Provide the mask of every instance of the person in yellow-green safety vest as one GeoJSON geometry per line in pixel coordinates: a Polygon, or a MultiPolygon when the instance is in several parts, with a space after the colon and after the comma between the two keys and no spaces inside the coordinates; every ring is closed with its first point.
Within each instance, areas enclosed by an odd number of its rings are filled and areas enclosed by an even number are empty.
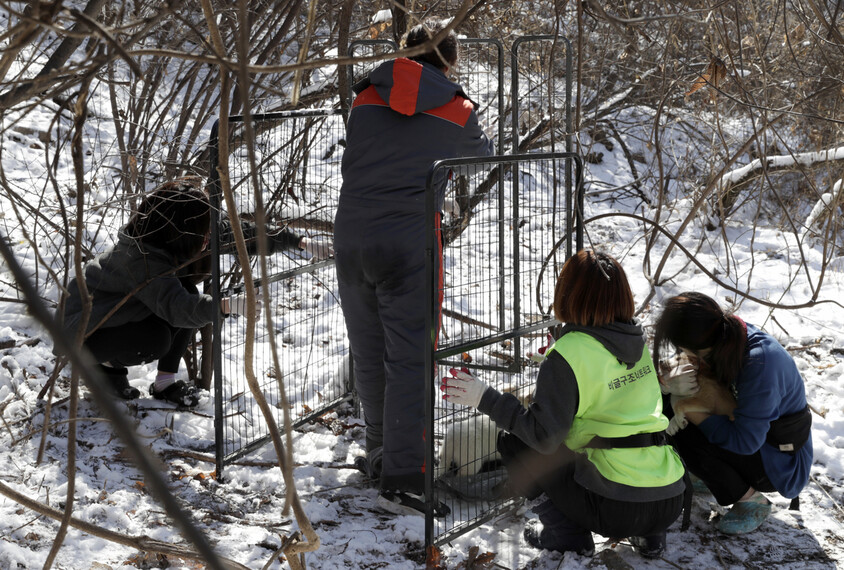
{"type": "Polygon", "coordinates": [[[640,555],[651,558],[661,557],[666,545],[666,530],[682,512],[687,481],[683,463],[664,436],[669,421],[663,414],[660,386],[641,325],[635,320],[633,295],[621,265],[607,254],[583,249],[565,263],[557,281],[553,306],[556,318],[566,325],[539,368],[532,402],[526,409],[514,395],[499,392],[468,372],[453,370],[442,386],[444,398],[453,403],[472,406],[493,419],[501,430],[497,446],[508,472],[511,493],[539,500],[532,510],[539,518],[528,520],[523,538],[535,548],[592,555],[594,550],[593,532],[615,539],[627,538],[640,555]]]}

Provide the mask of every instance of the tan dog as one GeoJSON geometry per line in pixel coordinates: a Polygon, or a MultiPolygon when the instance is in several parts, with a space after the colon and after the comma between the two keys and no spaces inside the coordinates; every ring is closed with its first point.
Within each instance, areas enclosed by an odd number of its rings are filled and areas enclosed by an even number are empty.
{"type": "MultiPolygon", "coordinates": [[[[674,414],[666,431],[670,435],[674,435],[689,424],[685,413],[692,412],[700,412],[715,415],[727,415],[732,422],[734,419],[733,412],[737,404],[735,399],[729,388],[712,377],[705,368],[699,368],[697,374],[697,379],[700,391],[692,395],[686,396],[671,395],[671,404],[674,414]]],[[[684,355],[671,360],[663,369],[675,370],[681,365],[690,361],[684,355]]]]}

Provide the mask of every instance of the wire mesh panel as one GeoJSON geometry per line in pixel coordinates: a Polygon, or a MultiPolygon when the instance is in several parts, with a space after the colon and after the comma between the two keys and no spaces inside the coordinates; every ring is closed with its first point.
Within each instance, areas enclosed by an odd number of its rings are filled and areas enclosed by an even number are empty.
{"type": "MultiPolygon", "coordinates": [[[[295,427],[347,399],[350,395],[348,353],[343,317],[339,305],[333,260],[316,261],[298,246],[300,235],[322,246],[330,243],[340,184],[341,139],[346,135],[340,111],[314,110],[254,116],[256,167],[250,165],[241,117],[229,117],[230,128],[228,165],[234,202],[247,230],[252,236],[259,195],[271,237],[266,246],[273,251],[266,259],[266,272],[256,256],[250,257],[253,280],[268,284],[269,294],[262,304],[271,317],[272,336],[263,314],[257,326],[255,343],[246,347],[246,318],[233,316],[220,323],[215,342],[218,437],[218,468],[266,442],[270,431],[247,384],[243,364],[248,347],[253,350],[252,362],[260,389],[272,409],[277,426],[283,425],[283,413],[286,406],[295,427]],[[278,360],[277,366],[272,353],[275,348],[278,360]]],[[[234,252],[233,236],[225,231],[226,217],[223,213],[218,248],[219,273],[217,294],[224,297],[243,289],[243,271],[234,252]]]]}
{"type": "MultiPolygon", "coordinates": [[[[357,40],[353,41],[349,44],[348,53],[349,57],[362,57],[375,56],[395,52],[398,48],[396,43],[392,40],[380,39],[373,39],[371,40],[357,40]]],[[[354,85],[363,78],[378,65],[382,62],[378,61],[357,63],[349,66],[350,74],[349,88],[350,92],[346,95],[348,101],[354,100],[354,95],[351,90],[354,85]]]]}
{"type": "Polygon", "coordinates": [[[440,399],[439,382],[453,366],[479,370],[485,382],[499,390],[511,392],[527,404],[531,396],[537,362],[530,357],[548,344],[547,329],[557,324],[551,311],[556,278],[566,258],[564,234],[581,231],[567,222],[578,217],[568,210],[581,202],[564,183],[566,170],[574,168],[579,186],[581,164],[578,157],[566,152],[441,161],[434,166],[429,180],[435,180],[450,172],[446,195],[456,195],[465,207],[459,216],[446,216],[439,231],[434,221],[434,190],[429,187],[429,257],[430,261],[429,330],[431,329],[426,372],[431,383],[427,392],[430,441],[427,464],[436,466],[428,474],[428,497],[437,488],[438,498],[451,509],[447,516],[434,519],[432,509],[426,519],[426,544],[441,544],[516,505],[513,500],[501,495],[506,477],[495,448],[498,430],[493,422],[473,409],[449,404],[440,399]],[[438,262],[435,245],[440,238],[445,245],[442,263],[442,287],[438,290],[438,262]],[[441,310],[436,301],[438,291],[442,296],[441,310]]]}
{"type": "Polygon", "coordinates": [[[572,61],[571,46],[567,39],[559,36],[547,35],[543,36],[525,36],[515,39],[511,49],[512,130],[512,152],[517,153],[539,148],[544,150],[572,152],[572,121],[571,117],[572,61]]]}
{"type": "Polygon", "coordinates": [[[502,44],[498,40],[474,38],[460,38],[460,59],[456,70],[449,70],[453,75],[452,79],[461,85],[469,97],[478,104],[477,114],[490,134],[497,133],[495,137],[499,154],[503,153],[504,105],[504,53],[502,44]]]}
{"type": "MultiPolygon", "coordinates": [[[[522,36],[513,42],[511,49],[511,96],[513,101],[511,123],[512,153],[529,152],[533,150],[574,152],[571,103],[573,78],[571,44],[566,38],[555,35],[522,36]]],[[[555,264],[560,262],[559,253],[570,256],[573,246],[571,233],[559,233],[554,237],[566,239],[565,248],[556,249],[553,253],[555,264]]],[[[572,188],[572,173],[570,167],[563,174],[565,187],[572,188]]],[[[568,219],[567,223],[554,227],[551,231],[558,231],[574,225],[574,219],[568,219]]],[[[569,203],[567,210],[573,214],[574,209],[569,203]]]]}

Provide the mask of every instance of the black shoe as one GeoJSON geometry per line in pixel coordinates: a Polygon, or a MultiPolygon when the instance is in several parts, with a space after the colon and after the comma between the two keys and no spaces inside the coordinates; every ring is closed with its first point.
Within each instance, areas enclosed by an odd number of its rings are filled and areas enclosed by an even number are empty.
{"type": "Polygon", "coordinates": [[[661,557],[666,547],[666,531],[660,533],[643,537],[633,536],[629,538],[629,540],[634,549],[643,557],[651,559],[656,559],[661,557]]]}
{"type": "Polygon", "coordinates": [[[130,385],[128,379],[128,370],[124,367],[111,367],[100,364],[99,368],[110,385],[113,392],[117,397],[126,400],[137,399],[140,395],[140,391],[136,388],[130,385]]]}
{"type": "MultiPolygon", "coordinates": [[[[383,491],[378,495],[377,504],[383,509],[394,514],[407,515],[419,515],[424,516],[426,513],[426,504],[424,495],[398,491],[383,491]]],[[[440,518],[444,517],[450,513],[450,509],[442,502],[435,499],[433,513],[436,518],[440,518]]]]}
{"type": "Polygon", "coordinates": [[[369,463],[366,456],[358,456],[354,459],[353,463],[356,469],[357,469],[362,473],[369,477],[370,475],[369,463]]]}
{"type": "Polygon", "coordinates": [[[178,380],[161,391],[155,391],[155,383],[150,384],[149,393],[156,399],[168,401],[182,407],[193,407],[197,405],[199,401],[199,390],[196,386],[186,384],[183,380],[178,380]]]}
{"type": "Polygon", "coordinates": [[[542,522],[537,519],[531,519],[526,523],[523,535],[527,543],[538,549],[562,552],[574,552],[583,556],[594,556],[595,547],[591,532],[565,533],[556,532],[552,529],[546,529],[542,522]]]}
{"type": "Polygon", "coordinates": [[[382,447],[378,447],[369,452],[364,456],[359,456],[355,458],[354,463],[355,467],[367,476],[372,481],[379,481],[381,476],[382,456],[382,447]]]}

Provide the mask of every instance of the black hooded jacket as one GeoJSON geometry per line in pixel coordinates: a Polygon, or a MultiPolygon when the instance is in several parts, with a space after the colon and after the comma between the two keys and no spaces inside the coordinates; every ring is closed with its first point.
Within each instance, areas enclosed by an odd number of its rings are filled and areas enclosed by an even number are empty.
{"type": "MultiPolygon", "coordinates": [[[[502,394],[491,387],[484,392],[478,409],[492,418],[500,428],[513,434],[533,449],[545,454],[553,454],[564,442],[572,426],[579,403],[578,385],[573,370],[564,357],[555,351],[551,351],[539,369],[533,401],[528,410],[513,394],[502,394]]],[[[683,492],[682,478],[670,486],[657,488],[628,486],[605,479],[584,454],[579,454],[574,479],[584,487],[603,496],[619,500],[638,501],[649,501],[673,497],[683,492]]],[[[601,327],[566,325],[561,334],[577,331],[588,334],[597,340],[622,364],[633,365],[641,358],[645,343],[645,338],[641,325],[635,321],[628,323],[615,322],[601,327]]]]}
{"type": "MultiPolygon", "coordinates": [[[[383,212],[424,212],[427,177],[432,164],[436,161],[449,158],[492,155],[495,146],[481,129],[473,102],[464,94],[460,85],[450,81],[441,70],[430,64],[400,58],[381,65],[354,88],[357,93],[347,125],[347,145],[342,162],[343,181],[340,198],[340,213],[346,205],[365,207],[375,219],[383,212]]],[[[446,179],[444,175],[437,182],[437,208],[441,210],[446,179]]]]}

